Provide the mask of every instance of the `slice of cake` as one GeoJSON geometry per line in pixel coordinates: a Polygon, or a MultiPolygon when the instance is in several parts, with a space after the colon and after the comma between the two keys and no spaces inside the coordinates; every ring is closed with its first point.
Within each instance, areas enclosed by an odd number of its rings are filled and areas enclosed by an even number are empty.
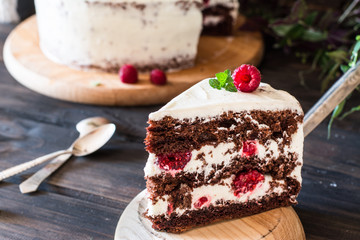
{"type": "Polygon", "coordinates": [[[35,0],[41,49],[46,56],[55,62],[78,68],[94,68],[116,73],[123,64],[131,64],[140,71],[149,71],[156,68],[164,70],[178,70],[192,67],[196,56],[198,43],[202,27],[201,0],[195,0],[58,0],[35,0]]]}
{"type": "Polygon", "coordinates": [[[279,207],[289,206],[297,203],[296,199],[301,187],[301,172],[303,153],[303,111],[298,101],[287,92],[273,89],[270,85],[260,82],[260,74],[256,68],[250,65],[243,65],[231,76],[229,71],[217,74],[217,79],[206,79],[195,85],[172,100],[158,111],[149,115],[149,126],[147,130],[146,144],[149,155],[145,169],[145,177],[147,181],[148,201],[147,218],[152,221],[154,229],[172,232],[181,232],[197,226],[208,224],[216,221],[247,216],[279,207]]]}
{"type": "Polygon", "coordinates": [[[202,9],[203,17],[203,29],[202,33],[209,35],[231,35],[238,16],[239,4],[238,0],[203,0],[203,5],[202,9]]]}

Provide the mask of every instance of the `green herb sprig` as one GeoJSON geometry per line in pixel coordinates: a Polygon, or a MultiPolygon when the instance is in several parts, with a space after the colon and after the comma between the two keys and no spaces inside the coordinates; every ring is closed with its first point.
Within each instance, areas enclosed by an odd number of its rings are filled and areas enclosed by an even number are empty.
{"type": "MultiPolygon", "coordinates": [[[[355,111],[360,111],[360,105],[353,107],[348,111],[342,114],[345,105],[347,100],[351,97],[352,94],[351,94],[346,98],[334,109],[329,122],[328,125],[328,139],[330,138],[331,134],[331,127],[333,122],[337,117],[341,120],[343,119],[352,113],[357,112],[355,111]]],[[[350,60],[349,60],[347,65],[341,65],[340,67],[343,72],[343,73],[347,72],[350,68],[355,66],[357,64],[359,53],[360,55],[360,35],[356,35],[356,41],[352,49],[350,60]]],[[[358,86],[357,88],[358,92],[360,90],[359,88],[360,86],[358,86]]]]}
{"type": "MultiPolygon", "coordinates": [[[[311,66],[306,70],[299,72],[300,84],[308,88],[305,80],[307,74],[314,72],[319,72],[318,77],[321,82],[321,92],[325,92],[333,82],[357,63],[359,58],[360,50],[360,36],[358,36],[360,28],[360,20],[359,16],[360,0],[343,1],[341,9],[334,9],[318,6],[313,1],[299,0],[294,1],[291,6],[288,1],[283,1],[269,0],[265,1],[259,0],[240,0],[242,6],[246,7],[242,9],[248,19],[241,29],[248,30],[260,30],[274,41],[274,47],[283,49],[287,53],[292,53],[299,58],[302,63],[311,63],[311,66]]],[[[338,119],[340,120],[355,112],[360,111],[360,106],[351,106],[349,111],[345,112],[345,104],[351,104],[351,93],[346,99],[335,108],[328,125],[328,139],[330,136],[330,131],[333,122],[338,119]]],[[[359,94],[360,90],[360,84],[356,90],[352,95],[359,94]]]]}
{"type": "Polygon", "coordinates": [[[224,89],[227,91],[232,92],[237,92],[237,90],[233,82],[233,78],[231,76],[231,71],[228,69],[223,72],[220,72],[216,74],[216,78],[209,79],[209,83],[211,87],[219,90],[224,89]]]}

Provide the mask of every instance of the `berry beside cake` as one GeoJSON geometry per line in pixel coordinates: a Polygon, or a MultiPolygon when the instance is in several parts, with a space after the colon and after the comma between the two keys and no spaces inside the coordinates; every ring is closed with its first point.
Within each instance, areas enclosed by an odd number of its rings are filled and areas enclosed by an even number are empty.
{"type": "Polygon", "coordinates": [[[169,232],[181,232],[199,226],[222,220],[242,217],[266,211],[275,208],[297,204],[296,198],[301,188],[301,172],[303,152],[303,111],[298,101],[285,91],[276,90],[269,85],[260,82],[260,72],[252,65],[242,65],[231,75],[229,70],[216,74],[216,78],[205,79],[173,99],[158,111],[150,114],[145,143],[149,156],[145,169],[145,177],[147,181],[148,203],[146,217],[152,221],[154,229],[169,232]]]}

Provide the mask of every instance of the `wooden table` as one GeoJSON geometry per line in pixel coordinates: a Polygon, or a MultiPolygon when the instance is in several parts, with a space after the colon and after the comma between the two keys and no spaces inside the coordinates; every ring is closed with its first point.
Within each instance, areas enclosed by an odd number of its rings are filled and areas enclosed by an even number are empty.
{"type": "MultiPolygon", "coordinates": [[[[105,116],[117,125],[116,135],[112,139],[101,151],[87,157],[73,158],[41,185],[38,193],[23,195],[19,192],[18,185],[39,168],[34,168],[0,183],[0,239],[113,239],[114,233],[119,217],[132,198],[145,188],[145,182],[143,178],[143,170],[147,157],[143,142],[148,114],[161,106],[141,107],[99,107],[72,103],[51,99],[28,90],[16,82],[9,74],[1,60],[0,67],[0,169],[4,169],[56,150],[67,148],[77,136],[74,125],[81,119],[92,116],[105,116]]],[[[360,239],[360,113],[355,113],[342,121],[335,122],[330,140],[326,139],[328,119],[306,138],[305,144],[303,176],[303,188],[298,198],[299,203],[295,208],[303,224],[308,239],[360,239]]],[[[319,84],[315,76],[308,76],[309,89],[301,88],[298,76],[298,72],[307,68],[295,59],[282,53],[268,48],[261,69],[264,81],[289,92],[299,99],[306,112],[321,95],[318,90],[319,84]]],[[[0,25],[0,42],[1,50],[7,35],[15,25],[0,25]]],[[[355,97],[353,104],[360,104],[360,97],[355,97]]]]}

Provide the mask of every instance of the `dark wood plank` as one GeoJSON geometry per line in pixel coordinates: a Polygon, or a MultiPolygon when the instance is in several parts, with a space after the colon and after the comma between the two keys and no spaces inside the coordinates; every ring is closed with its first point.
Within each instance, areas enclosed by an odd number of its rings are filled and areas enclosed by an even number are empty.
{"type": "Polygon", "coordinates": [[[1,239],[99,239],[113,239],[116,224],[124,206],[114,207],[107,206],[107,199],[103,198],[101,202],[93,203],[85,199],[81,199],[65,196],[59,194],[43,192],[29,196],[20,194],[16,185],[7,183],[0,183],[1,192],[0,213],[0,233],[1,239]]]}

